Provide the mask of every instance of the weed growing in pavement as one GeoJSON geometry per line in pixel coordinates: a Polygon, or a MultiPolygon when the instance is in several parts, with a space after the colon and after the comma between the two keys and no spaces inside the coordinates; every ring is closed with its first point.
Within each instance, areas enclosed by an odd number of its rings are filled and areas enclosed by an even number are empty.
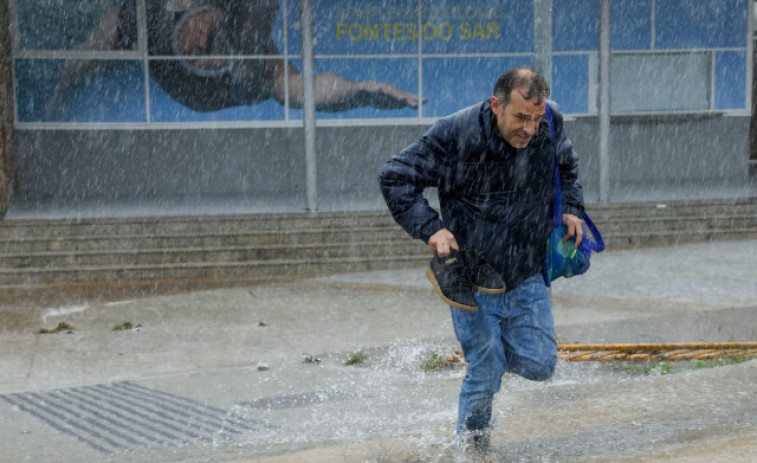
{"type": "Polygon", "coordinates": [[[37,332],[40,334],[49,334],[62,332],[71,333],[76,329],[71,325],[65,322],[61,322],[55,327],[57,328],[49,329],[43,328],[37,332]]]}
{"type": "Polygon", "coordinates": [[[114,331],[118,331],[129,330],[133,328],[133,324],[132,323],[127,321],[122,324],[114,326],[112,330],[114,331]]]}
{"type": "Polygon", "coordinates": [[[631,375],[652,374],[669,374],[673,371],[670,365],[659,361],[650,361],[642,363],[633,364],[626,367],[626,372],[631,375]]]}
{"type": "Polygon", "coordinates": [[[734,356],[736,357],[731,357],[716,359],[697,360],[693,361],[693,367],[697,369],[711,368],[716,367],[734,365],[746,362],[751,360],[755,358],[754,356],[734,356]]]}
{"type": "Polygon", "coordinates": [[[439,371],[443,369],[451,368],[460,363],[454,359],[445,355],[440,355],[436,352],[432,352],[429,357],[421,364],[420,369],[425,372],[439,371]]]}
{"type": "Polygon", "coordinates": [[[354,353],[353,353],[345,360],[344,365],[349,366],[363,363],[367,360],[368,356],[363,352],[359,351],[354,353]]]}
{"type": "Polygon", "coordinates": [[[668,363],[658,360],[628,364],[624,366],[626,373],[632,375],[669,374],[692,370],[734,365],[749,361],[757,357],[753,356],[736,356],[714,359],[692,360],[688,362],[676,362],[668,363]]]}

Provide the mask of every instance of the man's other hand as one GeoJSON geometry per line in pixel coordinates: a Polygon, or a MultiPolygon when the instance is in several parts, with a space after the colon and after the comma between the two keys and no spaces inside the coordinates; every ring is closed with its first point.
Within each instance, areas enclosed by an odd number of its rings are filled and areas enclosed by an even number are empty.
{"type": "Polygon", "coordinates": [[[571,214],[563,214],[563,221],[567,228],[567,232],[564,238],[563,237],[563,242],[566,242],[575,236],[576,237],[575,246],[577,249],[582,242],[583,236],[582,220],[576,216],[571,214]]]}
{"type": "Polygon", "coordinates": [[[429,246],[434,254],[436,254],[440,257],[447,257],[450,253],[450,249],[459,250],[459,247],[453,234],[445,228],[442,228],[430,237],[428,241],[429,246]]]}

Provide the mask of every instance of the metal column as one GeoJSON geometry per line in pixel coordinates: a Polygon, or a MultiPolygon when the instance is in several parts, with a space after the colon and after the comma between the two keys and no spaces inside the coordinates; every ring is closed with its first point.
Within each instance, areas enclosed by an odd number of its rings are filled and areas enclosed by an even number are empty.
{"type": "Polygon", "coordinates": [[[598,102],[599,126],[599,202],[606,205],[609,201],[610,181],[609,160],[610,138],[610,84],[611,75],[610,70],[611,48],[611,0],[599,0],[599,98],[598,102]]]}
{"type": "Polygon", "coordinates": [[[535,53],[534,66],[543,76],[551,87],[552,83],[552,8],[553,0],[534,0],[534,43],[535,53]]]}
{"type": "Polygon", "coordinates": [[[315,132],[316,126],[315,103],[315,77],[313,53],[313,35],[312,0],[300,0],[300,14],[302,50],[302,60],[303,104],[303,122],[305,145],[306,181],[307,209],[311,212],[317,212],[317,177],[315,132]]]}

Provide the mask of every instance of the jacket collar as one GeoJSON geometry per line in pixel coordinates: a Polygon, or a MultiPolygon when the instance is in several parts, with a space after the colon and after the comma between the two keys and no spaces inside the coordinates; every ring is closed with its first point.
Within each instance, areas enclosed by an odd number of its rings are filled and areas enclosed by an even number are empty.
{"type": "Polygon", "coordinates": [[[484,101],[482,108],[482,113],[484,132],[490,147],[493,153],[498,154],[505,152],[507,150],[512,148],[509,144],[497,135],[498,131],[495,120],[495,117],[492,110],[490,101],[488,99],[484,101]]]}

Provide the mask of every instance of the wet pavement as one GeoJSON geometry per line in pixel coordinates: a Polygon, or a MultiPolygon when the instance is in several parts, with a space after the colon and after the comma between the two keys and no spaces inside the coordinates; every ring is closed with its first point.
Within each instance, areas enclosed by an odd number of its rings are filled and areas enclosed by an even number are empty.
{"type": "MultiPolygon", "coordinates": [[[[135,288],[124,290],[6,291],[0,303],[0,314],[5,319],[0,334],[0,445],[3,461],[110,462],[424,462],[428,461],[619,462],[752,462],[757,451],[757,361],[705,369],[693,362],[665,366],[645,364],[635,370],[622,363],[559,363],[554,379],[536,384],[508,374],[496,399],[491,449],[487,455],[457,455],[451,450],[459,387],[465,371],[459,363],[437,372],[423,369],[433,354],[443,355],[457,350],[447,308],[434,293],[421,268],[210,288],[170,288],[164,292],[135,288]],[[73,329],[53,334],[37,334],[41,328],[56,328],[62,321],[73,329]],[[362,354],[364,362],[344,365],[356,353],[362,354]]],[[[751,240],[602,253],[595,256],[587,276],[555,282],[552,292],[558,340],[579,343],[757,341],[757,241],[751,240]]]]}

